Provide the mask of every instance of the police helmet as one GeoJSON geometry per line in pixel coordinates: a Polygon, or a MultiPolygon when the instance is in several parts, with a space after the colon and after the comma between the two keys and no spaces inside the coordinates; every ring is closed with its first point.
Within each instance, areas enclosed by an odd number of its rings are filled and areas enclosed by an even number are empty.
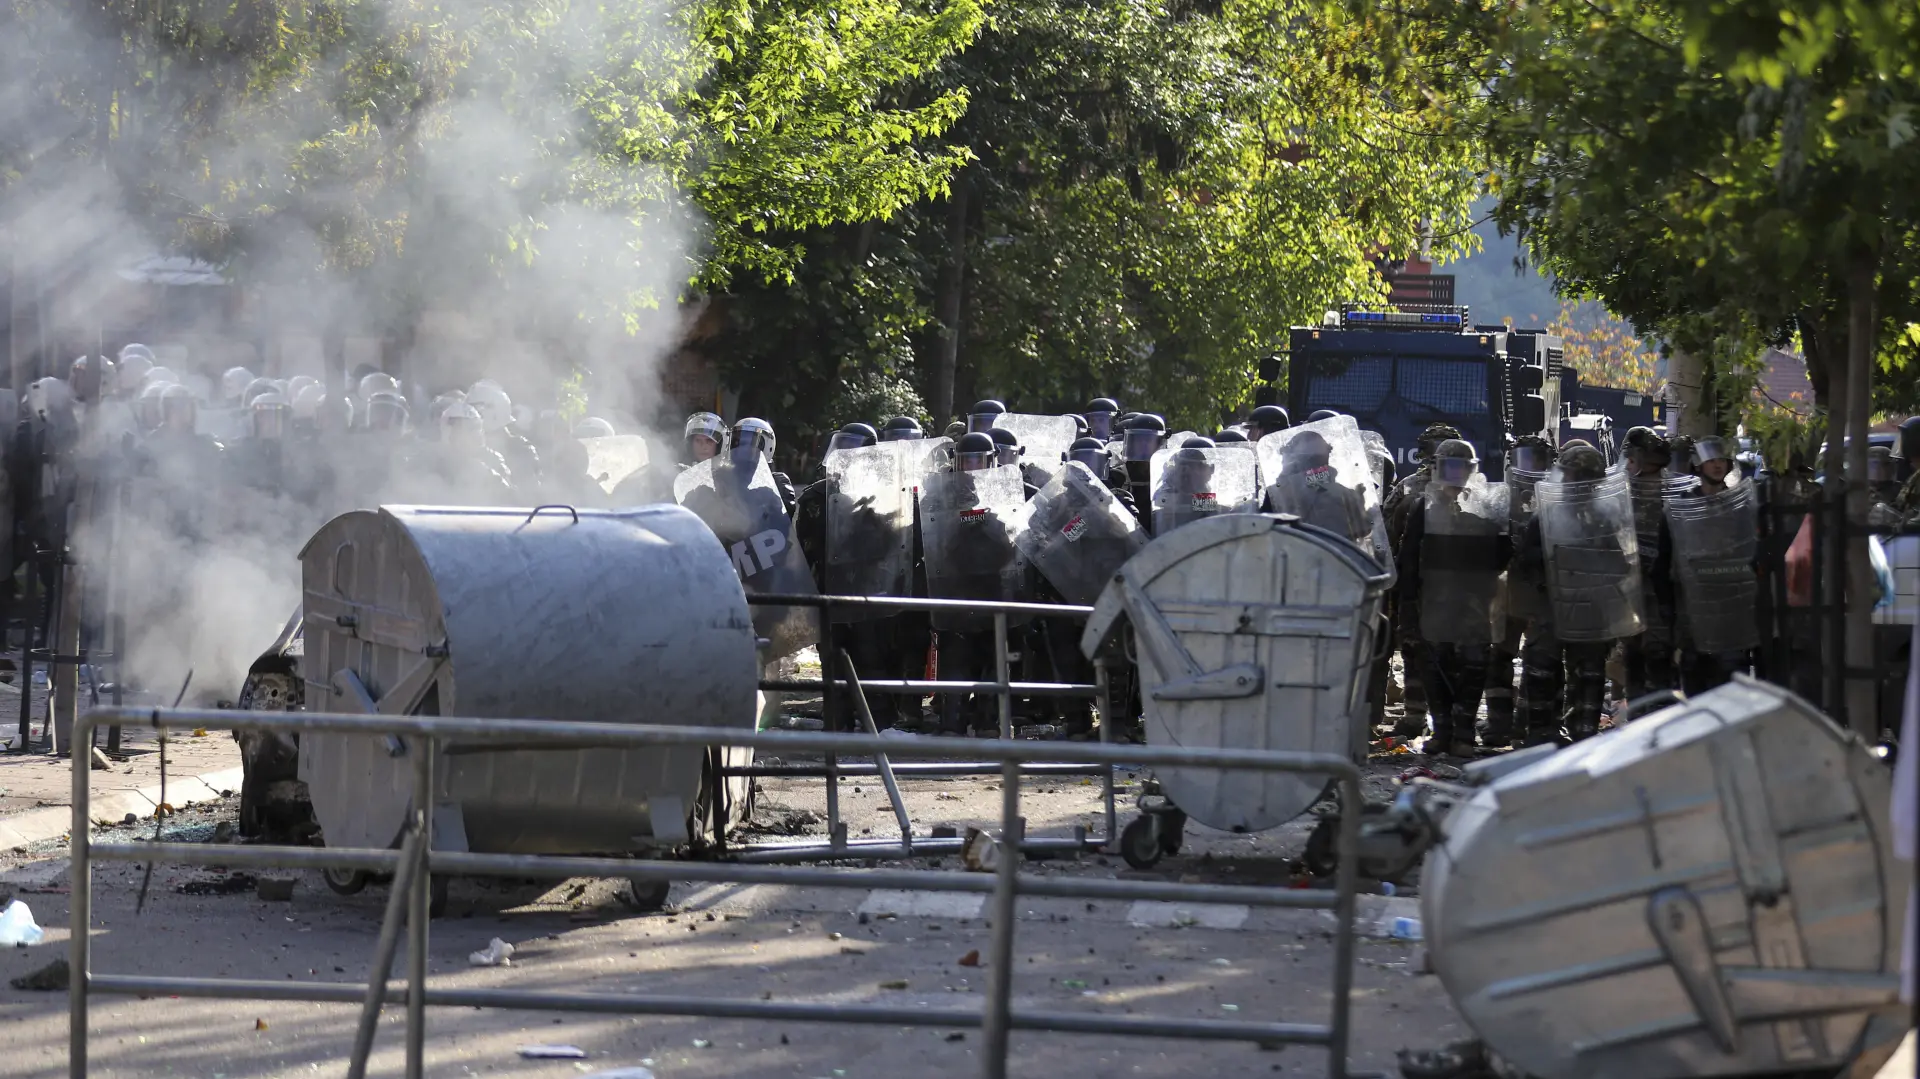
{"type": "Polygon", "coordinates": [[[878,433],[878,440],[884,442],[911,440],[916,440],[924,437],[923,429],[917,419],[905,415],[893,417],[885,421],[878,433]]]}
{"type": "Polygon", "coordinates": [[[1263,405],[1255,408],[1250,414],[1247,423],[1249,440],[1256,441],[1268,434],[1287,429],[1292,426],[1290,416],[1284,408],[1278,405],[1263,405]]]}
{"type": "Polygon", "coordinates": [[[1240,431],[1232,428],[1226,428],[1219,431],[1213,437],[1213,441],[1216,445],[1234,443],[1244,444],[1249,441],[1246,435],[1240,431]]]}
{"type": "Polygon", "coordinates": [[[1089,401],[1084,410],[1082,416],[1087,426],[1086,431],[1087,435],[1104,441],[1112,438],[1115,427],[1115,422],[1121,411],[1118,402],[1111,398],[1101,397],[1089,401]]]}
{"type": "Polygon", "coordinates": [[[970,410],[967,419],[967,431],[972,432],[985,432],[992,429],[998,417],[1008,411],[1004,403],[997,400],[988,399],[976,402],[970,410]]]}
{"type": "Polygon", "coordinates": [[[980,470],[994,467],[999,461],[998,447],[993,438],[986,432],[969,432],[962,435],[955,443],[954,458],[955,470],[963,472],[980,470]]]}
{"type": "Polygon", "coordinates": [[[513,406],[510,397],[495,383],[484,381],[476,383],[468,391],[466,403],[480,414],[485,428],[489,432],[503,430],[513,422],[513,406]]]}
{"type": "Polygon", "coordinates": [[[1342,414],[1332,409],[1320,409],[1312,412],[1309,417],[1309,422],[1317,422],[1338,417],[1342,414]]]}
{"type": "Polygon", "coordinates": [[[1084,437],[1074,441],[1070,446],[1067,456],[1070,461],[1078,462],[1093,472],[1096,478],[1104,476],[1108,466],[1108,457],[1106,444],[1100,438],[1084,437]]]}
{"type": "Polygon", "coordinates": [[[254,396],[249,405],[249,421],[252,437],[261,440],[278,440],[284,438],[291,418],[292,410],[290,403],[277,389],[254,396]]]}
{"type": "Polygon", "coordinates": [[[1604,477],[1607,467],[1606,457],[1595,447],[1584,440],[1574,439],[1562,446],[1559,455],[1559,464],[1562,481],[1575,482],[1598,480],[1604,477]]]}
{"type": "Polygon", "coordinates": [[[1476,449],[1464,439],[1445,439],[1436,447],[1433,462],[1433,475],[1435,482],[1448,487],[1461,487],[1466,485],[1478,470],[1479,464],[1476,449]]]}
{"type": "Polygon", "coordinates": [[[342,434],[350,430],[353,424],[355,410],[352,400],[344,395],[324,394],[315,409],[313,419],[316,430],[328,434],[342,434]]]}
{"type": "Polygon", "coordinates": [[[255,375],[244,366],[234,366],[224,372],[221,379],[221,400],[236,403],[242,402],[244,393],[255,380],[255,375]]]}
{"type": "Polygon", "coordinates": [[[405,431],[410,419],[410,411],[403,397],[394,392],[380,391],[371,395],[366,401],[366,426],[368,430],[399,434],[405,431]]]}
{"type": "Polygon", "coordinates": [[[572,429],[572,436],[577,439],[595,437],[612,437],[616,431],[608,420],[595,416],[590,416],[582,419],[572,429]]]}
{"type": "Polygon", "coordinates": [[[731,443],[733,454],[737,462],[750,462],[755,455],[771,461],[776,447],[775,433],[771,423],[756,417],[745,417],[736,422],[731,431],[731,443]]]}
{"type": "Polygon", "coordinates": [[[160,426],[166,430],[181,433],[194,433],[197,425],[197,403],[190,389],[178,384],[170,384],[161,388],[158,398],[160,413],[160,426]]]}
{"type": "Polygon", "coordinates": [[[855,422],[843,426],[830,437],[828,444],[828,451],[860,448],[875,445],[879,440],[879,436],[873,427],[865,423],[855,422]]]}
{"type": "Polygon", "coordinates": [[[1529,434],[1517,437],[1510,451],[1512,466],[1517,470],[1533,473],[1544,473],[1552,467],[1557,455],[1555,448],[1548,440],[1538,435],[1529,434]]]}

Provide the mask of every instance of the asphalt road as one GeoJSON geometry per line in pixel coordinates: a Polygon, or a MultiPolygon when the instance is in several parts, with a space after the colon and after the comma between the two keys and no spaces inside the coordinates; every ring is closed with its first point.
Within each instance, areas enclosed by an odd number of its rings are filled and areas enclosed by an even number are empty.
{"type": "MultiPolygon", "coordinates": [[[[962,961],[989,948],[984,896],[677,884],[669,913],[636,916],[618,903],[613,881],[524,884],[454,881],[448,916],[433,923],[430,966],[435,987],[505,987],[944,1008],[977,1006],[989,972],[962,961]],[[473,968],[467,957],[497,936],[518,948],[510,967],[473,968]]],[[[1314,1022],[1328,1016],[1332,920],[1324,912],[1023,899],[1014,971],[1015,1006],[1101,1013],[1314,1022]]],[[[438,1009],[429,1012],[428,1074],[558,1077],[643,1065],[661,1079],[780,1077],[862,1079],[977,1075],[979,1033],[941,1029],[438,1009]],[[524,1060],[522,1046],[577,1045],[585,1060],[524,1060]]],[[[300,876],[291,902],[266,902],[253,894],[191,895],[179,888],[221,875],[183,867],[157,867],[145,910],[135,911],[141,868],[112,865],[96,870],[95,971],[356,982],[365,980],[386,889],[376,886],[352,898],[332,894],[315,875],[300,876]]],[[[357,1011],[351,1005],[98,997],[92,1010],[92,1076],[282,1077],[343,1074],[357,1011]]],[[[1014,1035],[1012,1074],[1040,1079],[1325,1073],[1326,1053],[1317,1049],[1021,1032],[1014,1035]]],[[[1363,939],[1355,973],[1353,1067],[1390,1071],[1398,1048],[1436,1045],[1465,1033],[1435,977],[1418,973],[1419,945],[1397,940],[1363,939]]],[[[1033,873],[1284,885],[1306,830],[1300,823],[1262,835],[1230,835],[1192,827],[1184,851],[1143,876],[1102,855],[1030,864],[1033,873]]],[[[0,1041],[10,1077],[66,1075],[67,995],[0,988],[0,1041]]],[[[8,874],[49,934],[45,945],[0,952],[0,985],[64,954],[68,900],[54,847],[18,853],[8,874]]],[[[906,799],[919,832],[934,824],[991,824],[1000,805],[996,779],[909,782],[906,799]]],[[[1032,779],[1023,790],[1032,834],[1058,834],[1100,822],[1099,787],[1074,779],[1032,779]]],[[[825,797],[821,781],[766,782],[755,820],[817,836],[825,797]]],[[[841,797],[852,835],[887,836],[894,819],[876,782],[845,780],[841,797]]],[[[403,1013],[388,1008],[370,1075],[400,1074],[403,1013]]],[[[168,837],[210,842],[233,800],[170,821],[168,837]]],[[[930,872],[965,872],[957,857],[918,863],[930,872]]],[[[1366,896],[1366,916],[1376,918],[1387,900],[1366,896]]]]}

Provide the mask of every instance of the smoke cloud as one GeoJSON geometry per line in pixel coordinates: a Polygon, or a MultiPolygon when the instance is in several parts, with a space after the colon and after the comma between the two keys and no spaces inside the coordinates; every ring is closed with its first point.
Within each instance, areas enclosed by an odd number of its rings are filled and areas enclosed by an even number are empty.
{"type": "MultiPolygon", "coordinates": [[[[394,370],[414,397],[416,425],[431,395],[491,377],[524,406],[604,416],[668,454],[678,432],[659,433],[658,367],[682,332],[679,300],[701,253],[703,222],[663,162],[647,159],[691,68],[689,39],[675,12],[643,3],[242,0],[238,3],[0,0],[0,247],[12,302],[4,308],[16,395],[35,377],[64,375],[71,358],[142,341],[186,382],[216,387],[229,365],[280,378],[306,372],[347,393],[360,362],[394,370]],[[161,284],[153,271],[158,256],[219,271],[228,285],[161,284]]],[[[217,468],[129,466],[123,405],[82,407],[89,434],[73,465],[82,476],[132,474],[123,503],[105,487],[71,539],[94,598],[126,614],[129,682],[159,690],[193,667],[205,698],[232,698],[247,665],[273,637],[299,601],[298,549],[331,514],[387,500],[489,505],[511,500],[495,484],[408,458],[364,435],[301,452],[290,442],[278,489],[250,481],[249,447],[237,441],[217,468]],[[100,569],[111,564],[114,595],[100,600],[100,569]]]]}

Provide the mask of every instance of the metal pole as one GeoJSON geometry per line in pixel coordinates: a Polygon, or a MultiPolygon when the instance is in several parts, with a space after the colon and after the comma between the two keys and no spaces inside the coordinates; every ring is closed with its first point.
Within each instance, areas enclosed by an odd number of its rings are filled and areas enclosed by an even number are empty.
{"type": "Polygon", "coordinates": [[[1335,952],[1333,965],[1332,1012],[1329,1025],[1329,1055],[1328,1074],[1331,1079],[1343,1079],[1347,1075],[1351,1014],[1351,994],[1356,947],[1355,932],[1358,835],[1363,797],[1358,778],[1345,774],[1339,781],[1342,809],[1339,825],[1339,843],[1335,877],[1335,952]]]}
{"type": "MultiPolygon", "coordinates": [[[[1018,763],[1010,760],[1003,763],[1001,836],[996,867],[988,993],[983,1028],[982,1074],[987,1079],[1006,1079],[1007,1061],[1009,1048],[1012,963],[1016,912],[1018,859],[1023,830],[1019,810],[1020,774],[1018,763]]],[[[995,614],[997,676],[1004,690],[1010,682],[1006,613],[995,614]]],[[[1002,692],[999,696],[1002,737],[1011,740],[1011,692],[1002,692]]]]}
{"type": "Polygon", "coordinates": [[[22,641],[17,672],[18,685],[21,691],[18,740],[14,748],[18,752],[28,752],[31,748],[33,646],[39,620],[39,566],[32,539],[28,538],[27,570],[25,593],[20,603],[22,641]]]}
{"type": "MultiPolygon", "coordinates": [[[[1096,683],[1098,687],[1097,705],[1100,713],[1099,741],[1110,744],[1115,720],[1112,705],[1110,674],[1106,659],[1102,657],[1095,660],[1096,683]]],[[[1104,846],[1117,852],[1118,831],[1117,826],[1115,765],[1103,766],[1104,846]]]]}
{"type": "MultiPolygon", "coordinates": [[[[72,819],[70,844],[69,985],[69,1072],[71,1079],[85,1079],[88,1069],[88,1005],[90,944],[91,872],[90,762],[77,757],[73,763],[71,785],[72,819]]],[[[90,734],[91,728],[82,717],[82,724],[90,734]]]]}
{"type": "Polygon", "coordinates": [[[413,890],[412,886],[428,846],[427,833],[414,826],[409,832],[403,844],[368,977],[368,990],[363,1002],[348,1071],[348,1079],[364,1079],[399,942],[401,926],[406,923],[413,890]]]}
{"type": "Polygon", "coordinates": [[[431,872],[427,856],[431,846],[432,815],[434,796],[434,760],[437,753],[437,741],[431,737],[413,740],[412,746],[415,753],[414,827],[427,837],[418,847],[414,878],[408,891],[410,909],[408,923],[408,980],[406,1042],[406,1079],[424,1079],[425,1002],[431,893],[431,872]]]}
{"type": "MultiPolygon", "coordinates": [[[[875,754],[874,760],[895,814],[901,833],[903,848],[910,851],[912,847],[911,822],[888,757],[884,754],[875,754]]],[[[843,649],[839,651],[839,657],[846,671],[852,692],[867,733],[879,737],[879,732],[860,682],[857,670],[848,652],[843,649]]]]}
{"type": "Polygon", "coordinates": [[[996,683],[998,687],[997,698],[999,702],[999,737],[1009,740],[1013,738],[1010,670],[1007,613],[1001,611],[994,614],[994,628],[997,666],[996,683]]]}

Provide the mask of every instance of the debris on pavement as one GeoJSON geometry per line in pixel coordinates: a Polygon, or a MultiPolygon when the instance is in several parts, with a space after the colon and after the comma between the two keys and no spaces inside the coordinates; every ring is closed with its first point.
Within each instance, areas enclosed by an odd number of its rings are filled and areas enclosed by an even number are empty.
{"type": "Polygon", "coordinates": [[[967,870],[975,872],[992,872],[997,864],[997,844],[991,835],[978,827],[968,827],[963,843],[962,852],[963,861],[967,870]]]}
{"type": "Polygon", "coordinates": [[[61,992],[69,989],[69,968],[67,959],[56,959],[31,973],[10,980],[11,987],[19,990],[61,992]]]}
{"type": "Polygon", "coordinates": [[[648,1068],[635,1066],[595,1072],[584,1075],[580,1079],[655,1079],[654,1073],[648,1068]]]}
{"type": "Polygon", "coordinates": [[[256,880],[256,894],[262,900],[276,902],[287,902],[292,900],[295,884],[295,878],[263,878],[256,880]]]}
{"type": "Polygon", "coordinates": [[[585,1059],[587,1054],[583,1049],[572,1045],[529,1045],[519,1047],[518,1052],[519,1056],[525,1059],[585,1059]]]}
{"type": "Polygon", "coordinates": [[[491,939],[487,948],[470,953],[469,962],[472,967],[512,966],[511,957],[516,951],[515,947],[500,938],[496,937],[491,939]]]}
{"type": "Polygon", "coordinates": [[[251,874],[235,873],[191,880],[177,886],[175,890],[181,894],[197,896],[215,896],[243,894],[256,889],[257,881],[251,874]]]}
{"type": "Polygon", "coordinates": [[[969,951],[958,960],[958,965],[965,967],[977,967],[981,966],[981,957],[978,950],[974,949],[969,951]]]}

